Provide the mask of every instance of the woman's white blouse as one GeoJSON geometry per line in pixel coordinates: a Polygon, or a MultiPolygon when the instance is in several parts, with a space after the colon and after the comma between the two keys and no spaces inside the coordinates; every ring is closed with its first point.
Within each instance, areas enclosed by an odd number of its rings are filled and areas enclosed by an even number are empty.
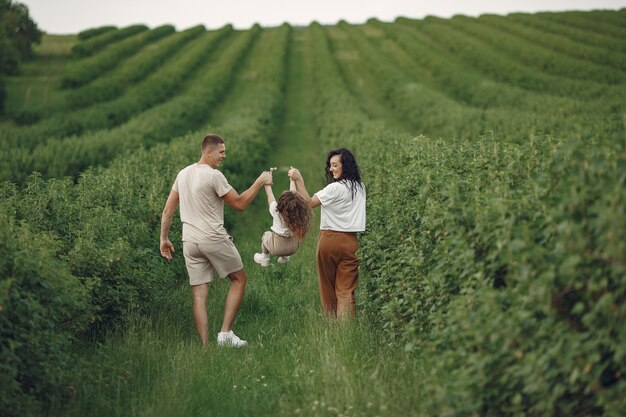
{"type": "Polygon", "coordinates": [[[321,201],[321,210],[320,229],[347,232],[360,232],[365,230],[366,214],[366,191],[364,185],[355,187],[356,192],[353,198],[348,182],[344,181],[337,181],[328,185],[323,189],[314,194],[321,201]]]}

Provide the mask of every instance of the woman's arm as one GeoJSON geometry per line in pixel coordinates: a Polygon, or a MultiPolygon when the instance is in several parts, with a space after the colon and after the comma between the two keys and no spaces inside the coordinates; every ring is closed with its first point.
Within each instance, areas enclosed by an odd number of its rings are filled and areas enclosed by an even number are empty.
{"type": "Polygon", "coordinates": [[[315,208],[321,205],[321,203],[318,197],[314,195],[310,200],[310,204],[311,208],[315,208]]]}

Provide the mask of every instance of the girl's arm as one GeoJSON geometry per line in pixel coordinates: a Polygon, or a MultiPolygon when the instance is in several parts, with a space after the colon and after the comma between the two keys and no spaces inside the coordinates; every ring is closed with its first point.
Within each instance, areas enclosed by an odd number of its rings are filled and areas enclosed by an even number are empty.
{"type": "Polygon", "coordinates": [[[305,186],[303,179],[298,169],[291,167],[289,171],[288,170],[288,175],[296,190],[300,194],[309,202],[311,198],[305,186]]]}
{"type": "Polygon", "coordinates": [[[275,198],[273,194],[272,186],[270,185],[266,185],[264,186],[268,201],[268,205],[275,201],[275,198]]]}
{"type": "Polygon", "coordinates": [[[321,203],[318,197],[314,195],[313,197],[310,196],[305,186],[304,181],[301,174],[297,168],[291,167],[287,174],[291,178],[290,190],[292,185],[297,192],[305,198],[309,203],[312,208],[319,207],[321,203]]]}

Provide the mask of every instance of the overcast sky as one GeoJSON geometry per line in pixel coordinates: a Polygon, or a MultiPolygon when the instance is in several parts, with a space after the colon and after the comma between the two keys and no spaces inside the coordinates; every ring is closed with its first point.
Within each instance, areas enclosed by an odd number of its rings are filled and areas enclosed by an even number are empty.
{"type": "Polygon", "coordinates": [[[363,22],[372,17],[385,21],[392,21],[399,16],[422,18],[428,15],[450,17],[456,14],[475,16],[485,13],[503,14],[519,12],[608,9],[626,8],[626,0],[465,0],[461,1],[443,0],[422,1],[418,0],[311,0],[307,1],[297,0],[150,0],[13,0],[28,5],[31,16],[43,31],[53,34],[73,34],[85,29],[107,25],[122,27],[137,23],[145,24],[151,28],[164,24],[173,24],[178,31],[201,23],[209,29],[218,28],[230,23],[239,29],[247,29],[257,22],[263,26],[275,26],[287,22],[293,25],[308,25],[313,21],[325,24],[334,24],[342,19],[354,24],[363,22]]]}

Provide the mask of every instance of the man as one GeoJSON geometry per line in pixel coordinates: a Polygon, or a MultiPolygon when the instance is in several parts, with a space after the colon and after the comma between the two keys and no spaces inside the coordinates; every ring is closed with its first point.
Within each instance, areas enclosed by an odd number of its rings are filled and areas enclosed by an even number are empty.
{"type": "Polygon", "coordinates": [[[272,183],[272,174],[268,171],[263,172],[247,190],[240,194],[230,186],[222,173],[217,169],[226,156],[224,140],[219,135],[207,135],[202,142],[202,156],[197,163],[187,166],[179,172],[165,205],[162,216],[160,242],[161,255],[171,261],[174,248],[168,237],[169,231],[176,208],[180,205],[180,215],[182,227],[183,254],[193,292],[193,315],[196,328],[203,346],[208,344],[208,320],[206,306],[208,291],[208,283],[213,280],[214,270],[221,277],[228,276],[231,282],[225,305],[222,327],[217,339],[218,346],[244,347],[247,343],[233,333],[232,326],[245,292],[246,278],[241,258],[224,227],[224,201],[236,210],[243,211],[254,199],[261,188],[272,183]]]}

